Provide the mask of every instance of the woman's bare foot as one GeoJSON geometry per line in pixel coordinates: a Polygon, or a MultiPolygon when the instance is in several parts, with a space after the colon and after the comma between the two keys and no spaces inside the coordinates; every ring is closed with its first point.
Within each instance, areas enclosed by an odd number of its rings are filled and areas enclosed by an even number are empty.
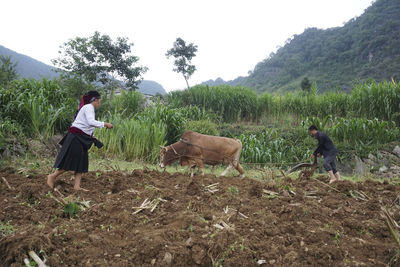
{"type": "Polygon", "coordinates": [[[54,189],[55,179],[56,178],[54,174],[49,174],[47,177],[47,185],[52,189],[54,189]]]}
{"type": "Polygon", "coordinates": [[[331,179],[329,182],[329,184],[331,184],[337,181],[337,179],[331,179]]]}

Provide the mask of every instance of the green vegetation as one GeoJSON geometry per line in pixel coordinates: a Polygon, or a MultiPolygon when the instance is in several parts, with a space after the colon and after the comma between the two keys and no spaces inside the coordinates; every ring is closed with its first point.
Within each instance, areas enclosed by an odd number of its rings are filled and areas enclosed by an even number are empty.
{"type": "Polygon", "coordinates": [[[59,52],[60,56],[52,61],[55,65],[60,67],[64,75],[81,78],[86,82],[90,83],[95,82],[99,82],[110,87],[119,86],[126,87],[130,89],[136,89],[140,81],[140,77],[148,68],[140,66],[135,66],[140,58],[131,54],[132,43],[128,43],[128,38],[118,37],[115,42],[107,34],[101,34],[96,31],[93,36],[87,37],[77,37],[63,44],[59,52]],[[123,83],[116,79],[124,80],[123,83]]]}
{"type": "MultiPolygon", "coordinates": [[[[365,156],[392,142],[397,142],[400,138],[399,120],[400,108],[400,84],[392,82],[370,83],[355,86],[350,95],[342,92],[317,94],[314,86],[310,92],[299,91],[287,93],[283,95],[265,93],[259,97],[250,88],[222,86],[213,87],[205,86],[197,86],[184,91],[172,92],[165,97],[146,105],[146,101],[140,93],[133,91],[123,91],[120,96],[104,94],[102,105],[96,114],[99,119],[113,123],[114,130],[96,130],[94,135],[106,145],[101,149],[93,148],[93,153],[100,158],[118,158],[131,161],[136,160],[153,163],[158,160],[159,146],[176,142],[185,130],[193,130],[205,134],[226,136],[241,139],[243,146],[240,161],[251,164],[288,166],[294,163],[309,160],[310,155],[316,144],[308,134],[307,127],[313,123],[331,137],[339,149],[341,158],[350,158],[354,154],[365,156]]],[[[56,133],[64,133],[72,121],[78,100],[71,96],[69,89],[63,88],[64,82],[56,80],[14,80],[7,87],[0,90],[0,103],[3,107],[0,111],[0,150],[11,135],[21,140],[27,138],[48,139],[56,133]]]]}
{"type": "Polygon", "coordinates": [[[165,128],[163,122],[154,122],[150,119],[137,119],[133,118],[127,119],[123,119],[119,114],[115,114],[109,118],[116,127],[112,130],[96,130],[95,134],[97,138],[103,142],[105,146],[101,149],[93,148],[92,149],[96,154],[104,156],[117,156],[126,160],[139,159],[148,162],[154,162],[159,158],[159,145],[165,145],[165,128]]]}
{"type": "Polygon", "coordinates": [[[217,129],[216,124],[211,121],[205,120],[202,120],[198,121],[188,121],[185,126],[186,131],[187,130],[191,130],[200,133],[208,135],[213,135],[218,136],[219,134],[218,130],[217,129]]]}
{"type": "Polygon", "coordinates": [[[178,73],[182,74],[186,82],[188,90],[190,88],[189,85],[188,80],[191,76],[196,70],[195,66],[191,64],[191,60],[196,56],[197,46],[192,43],[188,44],[181,38],[177,38],[173,45],[173,48],[169,49],[166,54],[166,58],[174,57],[174,64],[175,68],[173,70],[178,73]]]}
{"type": "Polygon", "coordinates": [[[8,121],[8,125],[18,123],[17,128],[22,128],[23,133],[27,136],[43,138],[48,138],[54,135],[55,131],[64,131],[71,122],[73,118],[74,109],[70,108],[74,106],[74,102],[59,85],[57,81],[48,80],[44,79],[40,81],[36,80],[16,80],[10,83],[8,87],[0,90],[0,116],[2,121],[8,121]]]}
{"type": "Polygon", "coordinates": [[[168,102],[173,106],[178,107],[182,107],[194,105],[213,112],[220,121],[229,122],[234,122],[244,120],[254,120],[257,116],[257,94],[252,89],[243,87],[220,86],[212,87],[204,85],[199,85],[183,91],[175,91],[168,94],[168,102]]]}
{"type": "Polygon", "coordinates": [[[285,165],[289,165],[295,162],[305,161],[310,158],[311,153],[312,153],[310,149],[315,145],[309,142],[312,138],[307,138],[307,132],[306,128],[302,129],[298,129],[297,133],[293,134],[292,138],[288,136],[285,137],[278,129],[270,128],[258,135],[252,134],[242,134],[239,138],[242,142],[243,146],[241,155],[242,161],[250,163],[273,163],[281,166],[285,165]]]}
{"type": "Polygon", "coordinates": [[[12,226],[10,221],[8,221],[5,223],[4,224],[1,220],[0,222],[0,233],[2,237],[12,234],[15,230],[13,226],[12,226]]]}
{"type": "Polygon", "coordinates": [[[240,77],[228,84],[247,86],[253,88],[258,92],[273,92],[278,91],[282,92],[300,88],[301,81],[306,77],[313,83],[315,82],[321,91],[336,89],[350,91],[354,81],[364,81],[370,78],[380,81],[394,79],[399,82],[400,56],[398,49],[400,42],[400,35],[395,33],[400,30],[400,2],[393,0],[377,0],[360,16],[349,21],[343,26],[324,30],[315,28],[306,29],[302,34],[293,36],[286,41],[283,47],[279,47],[275,53],[271,53],[266,59],[256,65],[248,77],[240,77]]]}
{"type": "Polygon", "coordinates": [[[72,217],[77,214],[79,210],[79,206],[78,203],[74,202],[71,202],[67,203],[64,207],[64,213],[68,214],[70,218],[71,217],[72,217]]]}
{"type": "Polygon", "coordinates": [[[6,87],[10,82],[16,79],[17,79],[17,75],[16,68],[17,64],[12,62],[10,56],[4,56],[0,53],[0,86],[6,87]]]}
{"type": "MultiPolygon", "coordinates": [[[[351,158],[354,154],[364,156],[376,152],[383,147],[400,139],[400,84],[393,79],[381,82],[371,80],[354,86],[349,94],[342,91],[318,93],[317,85],[321,88],[312,72],[306,77],[300,73],[317,64],[322,70],[335,69],[314,60],[314,50],[310,55],[310,65],[295,63],[291,57],[280,57],[303,37],[296,37],[275,55],[259,66],[260,71],[265,71],[264,66],[273,66],[277,70],[276,77],[298,85],[301,89],[283,94],[269,93],[258,94],[250,87],[221,85],[217,86],[198,85],[186,90],[172,92],[165,96],[158,96],[149,101],[139,92],[122,90],[121,95],[114,94],[114,90],[120,85],[112,76],[124,77],[126,81],[123,86],[134,88],[146,68],[134,67],[139,58],[129,54],[131,46],[124,37],[114,42],[107,36],[96,32],[91,38],[75,38],[64,44],[62,56],[56,60],[57,64],[71,73],[64,72],[57,80],[9,79],[0,85],[0,152],[6,151],[4,147],[12,137],[11,147],[17,139],[23,144],[27,138],[47,140],[57,133],[64,133],[71,123],[82,93],[94,89],[102,92],[103,98],[101,107],[95,113],[99,120],[111,122],[115,128],[111,130],[95,130],[95,136],[105,144],[102,149],[93,148],[91,154],[98,159],[121,159],[131,161],[137,160],[152,164],[158,161],[159,147],[176,142],[186,129],[206,134],[223,136],[240,139],[243,145],[241,160],[246,168],[253,165],[270,165],[284,167],[303,161],[308,161],[316,143],[309,135],[307,129],[309,125],[314,124],[331,137],[338,148],[340,158],[351,158]]],[[[178,38],[174,45],[166,54],[175,58],[176,71],[184,75],[186,82],[196,68],[189,63],[197,51],[197,47],[178,38]]],[[[10,67],[0,69],[0,76],[14,67],[8,57],[2,64],[10,67]]],[[[365,14],[382,7],[382,3],[390,0],[378,0],[365,14]]],[[[344,28],[365,21],[362,17],[346,24],[344,28]]],[[[281,87],[281,82],[269,78],[268,82],[276,82],[270,88],[281,87]]],[[[252,85],[257,89],[264,88],[263,82],[252,85]]],[[[250,77],[258,76],[256,70],[250,77]]],[[[314,32],[307,29],[306,34],[314,32]]],[[[311,38],[304,43],[315,40],[311,38]]],[[[269,72],[262,74],[267,77],[269,72]]],[[[321,74],[321,79],[327,78],[321,74]]]]}

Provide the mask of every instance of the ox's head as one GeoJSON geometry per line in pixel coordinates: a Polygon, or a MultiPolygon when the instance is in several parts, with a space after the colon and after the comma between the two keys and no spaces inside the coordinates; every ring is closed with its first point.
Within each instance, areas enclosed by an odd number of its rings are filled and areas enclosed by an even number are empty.
{"type": "Polygon", "coordinates": [[[169,165],[175,161],[179,158],[175,152],[170,146],[164,147],[165,146],[160,146],[160,164],[159,164],[161,168],[165,168],[168,164],[169,165]]]}

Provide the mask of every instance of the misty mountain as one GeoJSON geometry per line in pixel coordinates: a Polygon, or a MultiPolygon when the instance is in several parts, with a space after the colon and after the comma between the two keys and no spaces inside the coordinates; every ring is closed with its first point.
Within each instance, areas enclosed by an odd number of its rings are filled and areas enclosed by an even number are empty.
{"type": "MultiPolygon", "coordinates": [[[[50,79],[58,77],[58,73],[55,72],[56,68],[39,61],[30,57],[16,52],[12,50],[0,45],[0,55],[10,56],[13,63],[17,63],[16,69],[18,74],[20,78],[33,78],[35,79],[50,78],[50,79]]],[[[138,91],[147,94],[154,95],[158,93],[161,94],[166,94],[166,92],[162,85],[154,81],[148,80],[143,80],[138,87],[138,91]]]]}
{"type": "Polygon", "coordinates": [[[0,45],[0,55],[10,56],[12,62],[17,63],[16,69],[19,76],[23,78],[32,78],[36,79],[47,78],[54,78],[58,76],[58,75],[55,71],[56,68],[39,61],[30,57],[16,52],[5,47],[0,45]]]}
{"type": "Polygon", "coordinates": [[[162,95],[166,94],[166,92],[162,85],[154,81],[150,80],[143,80],[139,85],[138,91],[143,93],[151,95],[162,94],[162,95]]]}
{"type": "MultiPolygon", "coordinates": [[[[376,0],[371,6],[367,8],[361,16],[352,19],[342,26],[324,30],[315,28],[308,28],[301,34],[288,39],[282,47],[257,64],[249,76],[236,79],[225,83],[233,85],[242,85],[254,88],[257,92],[299,90],[302,78],[306,77],[317,84],[317,88],[321,91],[336,89],[349,91],[354,82],[364,81],[371,78],[378,81],[391,79],[400,80],[400,0],[376,0]]],[[[206,82],[212,84],[213,80],[206,82]]]]}

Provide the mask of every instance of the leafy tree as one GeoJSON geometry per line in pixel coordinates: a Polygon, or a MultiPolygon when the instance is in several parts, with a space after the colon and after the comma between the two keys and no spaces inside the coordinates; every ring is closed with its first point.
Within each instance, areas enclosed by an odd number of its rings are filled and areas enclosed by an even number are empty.
{"type": "Polygon", "coordinates": [[[62,73],[58,78],[61,87],[64,88],[73,99],[80,99],[81,96],[85,93],[89,91],[94,90],[101,91],[101,88],[92,83],[87,83],[81,76],[72,74],[73,73],[62,73]]]}
{"type": "Polygon", "coordinates": [[[0,86],[2,87],[6,87],[8,83],[14,80],[18,77],[16,70],[17,63],[12,63],[10,56],[6,56],[0,55],[0,86]]]}
{"type": "Polygon", "coordinates": [[[182,38],[177,38],[173,45],[173,48],[169,49],[166,54],[166,57],[169,58],[172,56],[175,58],[174,63],[175,67],[173,70],[178,73],[182,73],[187,85],[189,90],[189,85],[188,80],[191,76],[196,70],[196,68],[193,64],[192,66],[191,63],[192,58],[196,56],[197,46],[192,43],[186,45],[186,43],[182,38]]]}
{"type": "Polygon", "coordinates": [[[307,77],[304,77],[301,83],[301,89],[305,92],[310,93],[312,85],[307,77]]]}
{"type": "Polygon", "coordinates": [[[93,36],[87,37],[78,37],[72,39],[60,46],[59,57],[51,61],[56,65],[63,69],[64,73],[79,76],[87,82],[99,82],[106,85],[121,79],[121,85],[131,89],[136,89],[141,80],[141,75],[147,71],[147,68],[142,66],[135,66],[139,59],[138,57],[131,54],[132,43],[128,43],[128,38],[118,37],[115,42],[107,35],[103,35],[96,31],[93,36]]]}

